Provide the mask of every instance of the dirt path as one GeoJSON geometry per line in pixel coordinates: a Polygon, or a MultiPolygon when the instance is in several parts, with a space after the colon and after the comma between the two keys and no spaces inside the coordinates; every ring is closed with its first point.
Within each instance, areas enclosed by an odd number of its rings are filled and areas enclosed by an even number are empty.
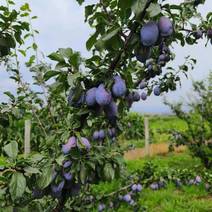
{"type": "MultiPolygon", "coordinates": [[[[150,156],[159,155],[167,154],[168,152],[168,150],[169,144],[165,143],[160,143],[162,144],[151,144],[150,147],[150,156]]],[[[124,157],[128,160],[133,160],[145,157],[145,149],[143,148],[136,148],[135,150],[131,150],[125,153],[124,157]]],[[[185,151],[186,147],[185,146],[181,146],[177,148],[175,148],[175,152],[181,152],[185,151]]]]}

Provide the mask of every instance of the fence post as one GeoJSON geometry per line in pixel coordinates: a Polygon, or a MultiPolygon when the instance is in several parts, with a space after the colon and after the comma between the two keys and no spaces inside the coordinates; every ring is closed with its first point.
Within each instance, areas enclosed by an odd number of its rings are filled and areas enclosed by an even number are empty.
{"type": "Polygon", "coordinates": [[[26,155],[30,153],[30,141],[31,127],[31,120],[25,120],[25,129],[24,144],[24,154],[26,155]]]}
{"type": "Polygon", "coordinates": [[[149,121],[147,117],[144,118],[144,123],[145,137],[145,156],[150,156],[150,152],[149,139],[149,121]]]}

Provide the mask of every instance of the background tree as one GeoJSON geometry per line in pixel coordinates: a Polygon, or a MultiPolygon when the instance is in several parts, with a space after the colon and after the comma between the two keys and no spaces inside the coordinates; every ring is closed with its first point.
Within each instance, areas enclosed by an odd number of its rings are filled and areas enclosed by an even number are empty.
{"type": "Polygon", "coordinates": [[[212,145],[211,141],[212,137],[212,121],[211,117],[212,109],[212,94],[211,90],[212,80],[212,75],[210,74],[207,81],[198,81],[193,83],[193,89],[195,94],[194,98],[190,100],[188,104],[189,112],[184,112],[182,108],[185,105],[182,103],[175,104],[167,103],[175,114],[181,119],[185,121],[187,125],[188,129],[183,133],[175,131],[173,134],[174,143],[171,145],[186,145],[192,151],[193,155],[200,158],[204,164],[206,168],[211,168],[212,164],[212,145]]]}

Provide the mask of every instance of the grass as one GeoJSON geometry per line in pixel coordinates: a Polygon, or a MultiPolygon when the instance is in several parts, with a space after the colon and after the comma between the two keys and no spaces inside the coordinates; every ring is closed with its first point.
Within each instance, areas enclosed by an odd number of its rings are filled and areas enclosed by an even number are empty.
{"type": "MultiPolygon", "coordinates": [[[[173,184],[168,184],[166,188],[157,191],[153,191],[146,187],[141,193],[138,201],[141,206],[145,206],[149,212],[208,212],[212,211],[212,196],[209,195],[202,184],[198,186],[184,186],[178,190],[173,184]]],[[[138,160],[130,161],[126,161],[128,171],[131,172],[141,169],[144,166],[145,162],[150,161],[156,165],[161,168],[167,168],[181,169],[185,168],[199,170],[203,168],[201,163],[199,159],[190,156],[188,152],[182,153],[170,153],[165,156],[155,156],[151,158],[146,158],[138,160]]],[[[115,180],[110,183],[101,183],[93,188],[96,193],[110,193],[120,188],[121,184],[119,180],[115,180]]],[[[127,204],[123,204],[123,206],[117,212],[127,212],[134,211],[127,204]]]]}
{"type": "MultiPolygon", "coordinates": [[[[150,142],[153,143],[160,143],[169,142],[170,140],[170,133],[166,131],[171,130],[184,131],[188,128],[187,127],[186,123],[182,120],[173,115],[155,115],[153,116],[149,116],[149,123],[150,131],[152,132],[150,136],[150,142]]],[[[130,140],[124,140],[122,137],[121,140],[121,144],[125,146],[132,145],[137,148],[143,148],[144,146],[144,139],[130,140]]]]}
{"type": "Polygon", "coordinates": [[[184,186],[181,190],[177,190],[175,186],[171,184],[169,184],[166,189],[164,189],[157,191],[153,191],[149,189],[145,189],[142,194],[141,198],[139,200],[139,204],[144,205],[147,207],[147,211],[156,212],[207,212],[212,211],[212,197],[210,198],[202,185],[198,186],[184,186]]]}
{"type": "Polygon", "coordinates": [[[171,130],[184,131],[188,128],[187,127],[186,123],[175,116],[171,115],[167,116],[163,115],[165,116],[154,115],[156,116],[150,116],[149,119],[149,125],[151,130],[153,134],[152,137],[152,142],[157,143],[161,143],[166,142],[170,140],[170,133],[167,132],[167,130],[171,130]]]}
{"type": "Polygon", "coordinates": [[[145,158],[137,160],[127,161],[126,160],[128,171],[130,171],[131,172],[137,170],[142,169],[142,168],[146,162],[151,161],[151,162],[159,167],[164,168],[186,168],[191,169],[202,168],[202,166],[201,161],[197,158],[192,157],[188,152],[183,152],[185,153],[169,153],[166,155],[155,156],[150,158],[145,158]]]}

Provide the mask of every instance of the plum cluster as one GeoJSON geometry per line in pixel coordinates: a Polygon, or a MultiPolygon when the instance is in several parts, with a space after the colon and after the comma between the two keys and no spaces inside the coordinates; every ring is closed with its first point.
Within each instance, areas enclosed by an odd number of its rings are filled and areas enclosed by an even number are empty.
{"type": "Polygon", "coordinates": [[[196,29],[198,30],[194,31],[191,33],[196,40],[198,40],[204,37],[202,36],[205,35],[210,41],[212,45],[212,29],[205,30],[201,29],[196,29]]]}
{"type": "Polygon", "coordinates": [[[46,188],[43,190],[36,188],[34,188],[32,193],[32,197],[38,199],[43,198],[44,195],[50,195],[54,198],[60,199],[62,197],[62,193],[64,192],[69,196],[75,196],[79,194],[81,186],[80,183],[78,183],[74,182],[73,176],[71,172],[72,163],[70,160],[66,160],[63,162],[62,169],[58,168],[59,169],[54,168],[52,172],[51,180],[51,184],[46,188]]]}
{"type": "MultiPolygon", "coordinates": [[[[71,150],[72,149],[76,147],[79,147],[78,143],[78,139],[74,136],[70,137],[67,143],[62,146],[62,151],[64,154],[68,154],[71,150]]],[[[81,137],[80,140],[81,144],[89,151],[91,147],[91,145],[88,139],[84,137],[81,137]]]]}
{"type": "MultiPolygon", "coordinates": [[[[138,61],[139,61],[145,65],[145,80],[143,80],[140,84],[140,89],[144,89],[147,85],[146,86],[146,81],[147,81],[162,73],[162,67],[166,66],[167,61],[168,63],[172,57],[169,47],[166,44],[166,40],[173,34],[174,30],[174,28],[172,22],[168,17],[163,16],[158,20],[160,21],[156,22],[151,21],[143,25],[143,26],[140,30],[140,36],[141,44],[137,50],[135,55],[138,61]],[[157,46],[157,57],[153,57],[152,52],[152,51],[155,46],[157,46]]],[[[156,96],[160,95],[161,91],[159,86],[156,86],[153,91],[156,96]]],[[[147,92],[142,92],[141,97],[142,100],[146,100],[147,96],[147,92]]]]}
{"type": "MultiPolygon", "coordinates": [[[[106,137],[106,131],[102,129],[98,131],[96,131],[94,132],[92,137],[93,139],[94,140],[99,141],[103,141],[106,137]]],[[[109,128],[107,132],[108,137],[114,140],[116,135],[116,129],[114,128],[109,128]]]]}

